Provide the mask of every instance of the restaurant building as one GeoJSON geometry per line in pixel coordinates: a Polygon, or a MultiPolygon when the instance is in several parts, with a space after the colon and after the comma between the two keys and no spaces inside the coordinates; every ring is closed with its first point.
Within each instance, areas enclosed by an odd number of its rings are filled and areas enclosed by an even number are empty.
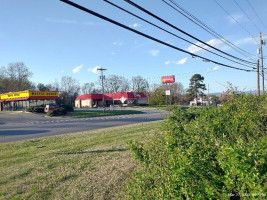
{"type": "Polygon", "coordinates": [[[47,104],[53,104],[57,102],[55,102],[59,97],[59,91],[35,91],[27,90],[25,91],[12,92],[1,94],[0,95],[0,111],[10,111],[25,110],[30,107],[37,106],[43,106],[47,104]]]}
{"type": "MultiPolygon", "coordinates": [[[[108,93],[104,94],[104,106],[116,105],[121,106],[127,106],[142,105],[146,105],[148,104],[148,100],[145,94],[140,92],[121,92],[119,93],[108,93]]],[[[86,94],[78,96],[75,100],[75,107],[80,108],[86,107],[89,108],[97,107],[102,106],[103,96],[102,94],[86,94]]]]}

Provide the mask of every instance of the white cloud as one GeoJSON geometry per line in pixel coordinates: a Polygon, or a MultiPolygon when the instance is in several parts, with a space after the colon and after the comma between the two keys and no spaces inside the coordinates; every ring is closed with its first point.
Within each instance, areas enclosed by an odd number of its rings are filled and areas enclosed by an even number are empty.
{"type": "Polygon", "coordinates": [[[61,70],[60,73],[65,73],[65,71],[63,70],[61,70]]]}
{"type": "Polygon", "coordinates": [[[142,27],[141,26],[141,24],[135,23],[131,25],[129,25],[129,27],[134,28],[142,27]]]}
{"type": "Polygon", "coordinates": [[[174,64],[178,65],[182,65],[186,63],[188,58],[186,57],[182,59],[177,61],[174,61],[174,64]]]}
{"type": "Polygon", "coordinates": [[[246,37],[248,38],[245,38],[238,40],[235,42],[233,43],[238,46],[239,45],[253,44],[254,45],[255,44],[255,40],[251,37],[246,37]]]}
{"type": "Polygon", "coordinates": [[[122,46],[123,44],[123,42],[119,41],[114,41],[113,44],[115,46],[122,46]]]}
{"type": "Polygon", "coordinates": [[[157,56],[159,54],[159,50],[151,50],[149,53],[153,56],[157,56]]]}
{"type": "Polygon", "coordinates": [[[100,66],[96,66],[93,68],[88,68],[87,72],[88,71],[89,72],[96,73],[94,74],[98,73],[98,69],[102,68],[100,66]]]}
{"type": "Polygon", "coordinates": [[[240,14],[233,14],[227,17],[227,18],[231,25],[232,24],[236,24],[238,22],[247,20],[246,19],[246,17],[244,15],[240,14]]]}
{"type": "Polygon", "coordinates": [[[168,60],[164,62],[166,63],[163,64],[167,65],[171,64],[182,65],[186,63],[188,59],[186,56],[185,58],[183,58],[177,61],[172,61],[168,60]]]}
{"type": "Polygon", "coordinates": [[[86,21],[88,22],[83,22],[81,23],[88,26],[92,26],[96,24],[95,23],[90,21],[86,21]]]}
{"type": "Polygon", "coordinates": [[[163,64],[168,65],[172,62],[168,60],[169,61],[165,61],[165,63],[163,64]]]}
{"type": "Polygon", "coordinates": [[[83,67],[83,64],[81,65],[80,65],[72,69],[73,74],[74,73],[78,73],[83,67]]]}
{"type": "Polygon", "coordinates": [[[62,19],[50,18],[45,18],[45,21],[48,22],[54,23],[65,24],[78,24],[82,25],[91,26],[95,25],[95,23],[91,21],[83,21],[85,22],[73,20],[68,19],[64,19],[60,18],[62,19]]]}
{"type": "MultiPolygon", "coordinates": [[[[210,47],[209,47],[204,44],[200,42],[196,42],[198,43],[194,43],[199,46],[200,46],[200,47],[198,47],[194,45],[190,45],[187,49],[189,52],[194,53],[201,51],[203,51],[205,49],[210,49],[210,47]],[[203,48],[199,48],[201,47],[202,47],[203,48]]],[[[222,47],[223,43],[223,41],[219,39],[212,39],[207,42],[206,43],[212,46],[217,48],[222,47]]]]}
{"type": "Polygon", "coordinates": [[[207,72],[210,72],[218,70],[222,67],[220,66],[215,66],[215,67],[207,69],[207,72]]]}
{"type": "Polygon", "coordinates": [[[77,21],[73,20],[65,19],[57,19],[49,18],[45,18],[45,21],[50,22],[56,23],[67,24],[77,24],[77,21]]]}

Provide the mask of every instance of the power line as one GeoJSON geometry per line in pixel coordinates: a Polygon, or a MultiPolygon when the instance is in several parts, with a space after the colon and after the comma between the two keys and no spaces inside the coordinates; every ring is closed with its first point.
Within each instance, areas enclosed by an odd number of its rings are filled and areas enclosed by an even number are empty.
{"type": "Polygon", "coordinates": [[[191,44],[211,53],[227,60],[234,62],[234,63],[242,65],[253,69],[257,69],[256,68],[246,65],[247,64],[240,63],[236,61],[230,59],[226,57],[213,52],[207,49],[192,42],[177,35],[157,25],[131,12],[111,2],[107,0],[102,0],[105,2],[125,12],[145,22],[159,29],[176,37],[191,44]]]}
{"type": "Polygon", "coordinates": [[[123,0],[126,2],[132,5],[142,11],[149,15],[166,24],[182,33],[194,39],[203,44],[204,44],[209,47],[218,51],[220,51],[219,52],[236,59],[246,63],[256,65],[256,63],[253,63],[234,56],[219,49],[210,45],[188,33],[175,26],[159,17],[155,15],[149,11],[140,6],[129,0],[123,0]]]}
{"type": "Polygon", "coordinates": [[[217,0],[214,0],[217,5],[226,13],[227,13],[227,15],[233,19],[242,29],[250,35],[253,35],[241,24],[231,15],[230,14],[221,4],[219,4],[217,0]]]}
{"type": "Polygon", "coordinates": [[[263,21],[259,16],[249,1],[250,0],[246,0],[249,5],[253,11],[254,13],[262,24],[265,28],[267,31],[267,28],[264,23],[263,21]]]}
{"type": "Polygon", "coordinates": [[[162,1],[173,9],[175,10],[188,19],[206,31],[226,44],[230,47],[234,49],[241,54],[245,56],[250,57],[251,55],[254,56],[254,55],[240,48],[222,36],[207,25],[184,8],[176,2],[172,0],[168,0],[175,6],[170,5],[166,0],[162,0],[162,1]]]}
{"type": "Polygon", "coordinates": [[[234,2],[244,14],[256,28],[256,30],[257,28],[259,32],[261,32],[260,28],[257,26],[247,14],[244,10],[245,9],[241,9],[243,8],[238,4],[236,0],[233,0],[234,2]]]}
{"type": "Polygon", "coordinates": [[[203,61],[209,62],[226,67],[238,70],[249,72],[255,72],[255,70],[248,70],[232,66],[225,64],[209,59],[202,56],[197,55],[190,52],[182,49],[173,45],[169,44],[151,36],[136,30],[118,22],[102,15],[86,8],[80,5],[75,3],[68,0],[59,0],[65,3],[83,11],[97,17],[116,25],[120,27],[128,30],[144,37],[159,43],[174,49],[190,55],[194,57],[197,57],[203,59],[203,61]]]}

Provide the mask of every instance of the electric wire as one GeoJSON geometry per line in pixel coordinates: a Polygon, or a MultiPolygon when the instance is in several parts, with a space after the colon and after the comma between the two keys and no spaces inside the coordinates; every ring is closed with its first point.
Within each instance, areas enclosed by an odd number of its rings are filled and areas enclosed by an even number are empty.
{"type": "Polygon", "coordinates": [[[151,36],[136,30],[132,28],[118,22],[114,20],[102,15],[80,5],[68,0],[59,0],[65,3],[83,11],[97,17],[116,25],[120,27],[135,33],[149,39],[164,45],[174,49],[190,55],[196,57],[203,59],[203,61],[211,62],[218,65],[234,69],[249,72],[255,72],[255,70],[248,70],[232,66],[225,64],[209,59],[202,56],[197,55],[188,51],[182,49],[173,45],[167,43],[151,36]]]}
{"type": "Polygon", "coordinates": [[[113,3],[108,0],[102,0],[105,2],[125,12],[145,22],[159,29],[176,37],[191,44],[211,53],[227,60],[234,62],[234,63],[242,65],[253,69],[257,69],[255,68],[250,66],[236,61],[230,59],[226,57],[211,51],[190,41],[179,36],[159,26],[139,16],[113,3]]]}
{"type": "Polygon", "coordinates": [[[242,29],[250,35],[252,35],[247,29],[234,18],[221,4],[218,4],[220,3],[216,0],[214,0],[217,5],[230,17],[239,25],[242,29]]]}
{"type": "Polygon", "coordinates": [[[244,14],[256,28],[256,30],[257,28],[259,32],[261,32],[260,28],[256,25],[244,10],[238,3],[236,0],[233,0],[234,2],[244,14]]]}
{"type": "Polygon", "coordinates": [[[218,51],[220,51],[219,52],[236,59],[243,62],[254,65],[256,65],[257,64],[249,61],[247,61],[242,59],[225,52],[217,48],[210,45],[190,34],[184,31],[170,23],[166,21],[155,15],[149,11],[140,6],[129,0],[123,0],[126,2],[132,5],[138,9],[153,17],[162,22],[177,30],[182,33],[204,44],[209,47],[218,51]]]}
{"type": "Polygon", "coordinates": [[[246,0],[249,5],[253,11],[254,13],[262,24],[267,31],[267,28],[263,21],[259,16],[249,1],[250,0],[246,0]]]}
{"type": "Polygon", "coordinates": [[[168,0],[175,6],[173,6],[164,0],[162,0],[165,4],[169,6],[173,9],[178,12],[189,20],[191,21],[209,33],[220,40],[224,43],[238,52],[244,56],[249,57],[254,56],[254,55],[242,49],[231,42],[222,36],[207,25],[184,8],[176,2],[172,0],[168,0]]]}

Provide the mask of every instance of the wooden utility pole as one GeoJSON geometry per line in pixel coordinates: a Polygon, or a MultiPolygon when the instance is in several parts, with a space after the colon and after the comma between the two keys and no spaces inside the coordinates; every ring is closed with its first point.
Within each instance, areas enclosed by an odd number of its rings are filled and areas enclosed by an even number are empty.
{"type": "Polygon", "coordinates": [[[105,108],[104,103],[105,102],[104,97],[104,82],[105,76],[103,75],[103,71],[108,70],[103,68],[99,68],[96,70],[101,71],[101,76],[100,77],[102,85],[102,100],[103,112],[105,112],[105,108]]]}
{"type": "Polygon", "coordinates": [[[259,70],[259,58],[257,61],[257,95],[260,96],[260,83],[259,70]]]}
{"type": "Polygon", "coordinates": [[[262,39],[264,37],[262,36],[267,36],[267,33],[262,34],[261,32],[259,35],[253,36],[252,37],[256,38],[256,37],[258,38],[259,36],[259,40],[260,48],[258,53],[260,54],[261,63],[261,67],[262,83],[262,95],[265,91],[264,84],[264,71],[263,60],[263,56],[262,45],[265,45],[266,43],[266,41],[262,39]]]}

